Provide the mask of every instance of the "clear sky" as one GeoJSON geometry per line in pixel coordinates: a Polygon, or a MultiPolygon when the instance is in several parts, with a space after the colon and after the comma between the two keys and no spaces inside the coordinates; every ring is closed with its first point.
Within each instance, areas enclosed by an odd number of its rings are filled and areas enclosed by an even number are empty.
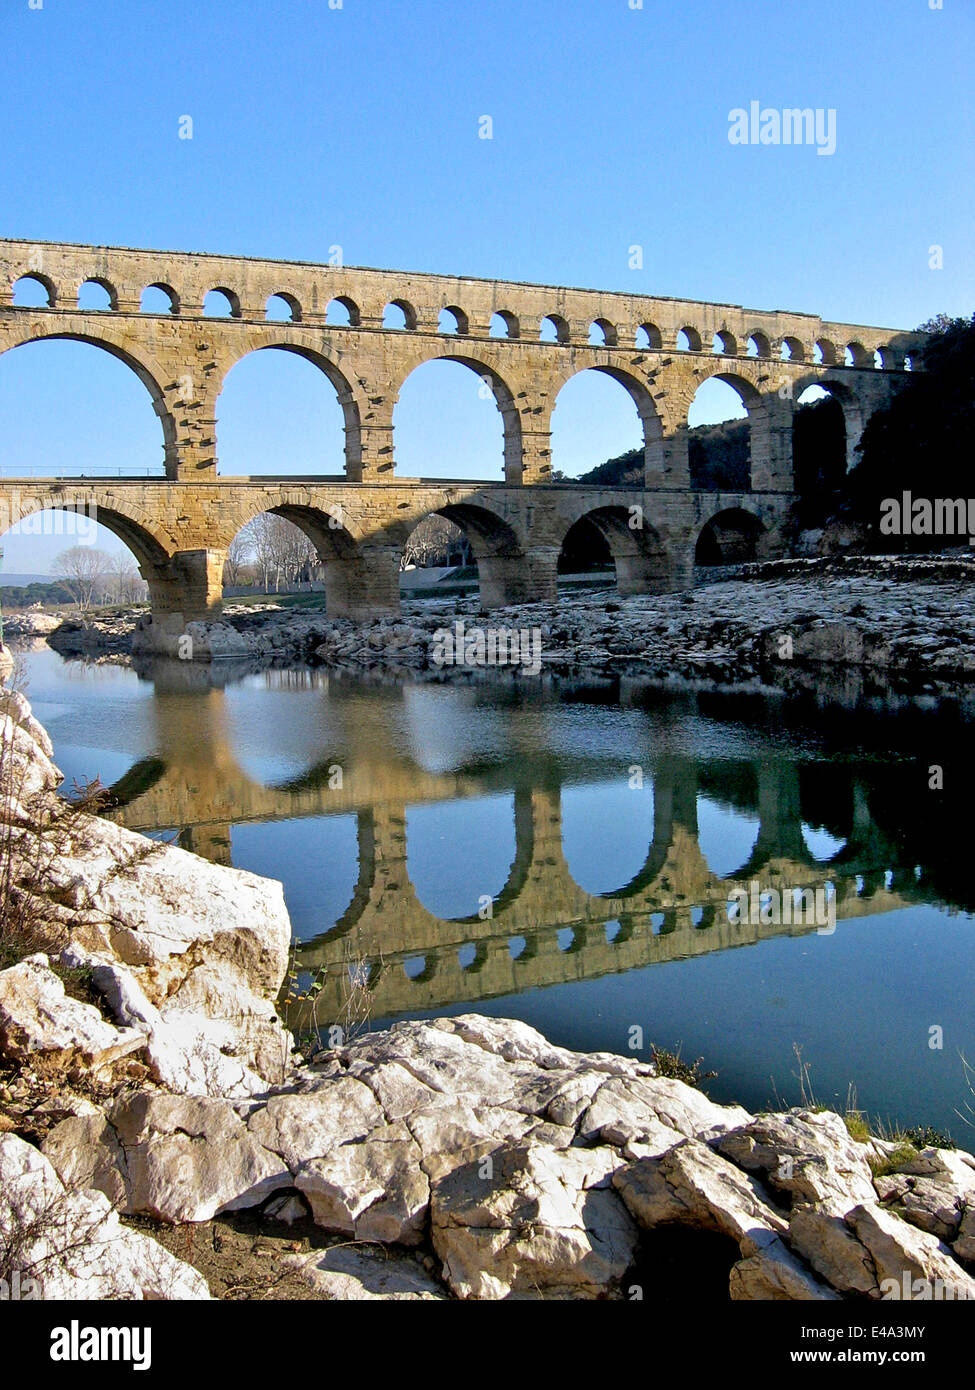
{"type": "MultiPolygon", "coordinates": [[[[4,0],[0,235],[318,260],[339,244],[347,264],[470,274],[804,310],[847,321],[909,328],[939,311],[969,315],[975,307],[975,165],[971,95],[975,56],[975,3],[965,0],[823,0],[813,5],[751,0],[537,0],[304,0],[218,0],[184,5],[160,0],[4,0]],[[822,157],[813,146],[732,145],[728,113],[755,100],[764,107],[836,110],[836,153],[822,157]],[[177,138],[184,115],[193,117],[193,139],[177,138]],[[643,269],[628,266],[633,245],[643,249],[643,269]],[[930,268],[931,246],[942,247],[943,269],[930,268]],[[485,114],[494,122],[491,141],[478,137],[485,114]]],[[[8,472],[159,471],[161,430],[143,388],[122,365],[90,346],[33,344],[0,357],[0,467],[8,472]]],[[[338,471],[342,421],[331,388],[316,370],[289,354],[260,353],[236,366],[217,405],[221,472],[338,471]]],[[[477,394],[477,379],[455,364],[430,364],[407,382],[396,417],[399,470],[407,475],[500,477],[500,418],[477,394]]],[[[564,391],[555,412],[554,466],[573,475],[638,442],[635,409],[618,384],[587,372],[564,391]]],[[[59,543],[8,536],[4,570],[46,571],[59,543]]],[[[721,418],[720,402],[703,401],[697,418],[721,418]]]]}

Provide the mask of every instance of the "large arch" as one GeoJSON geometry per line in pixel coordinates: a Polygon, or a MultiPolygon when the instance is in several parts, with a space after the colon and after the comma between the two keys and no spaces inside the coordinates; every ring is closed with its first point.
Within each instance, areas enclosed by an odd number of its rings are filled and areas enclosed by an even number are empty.
{"type": "Polygon", "coordinates": [[[701,567],[717,566],[752,561],[764,554],[767,531],[762,519],[753,511],[739,505],[720,509],[712,514],[696,528],[692,536],[694,566],[701,567]]]}
{"type": "MultiPolygon", "coordinates": [[[[553,463],[558,464],[556,436],[557,428],[555,416],[559,398],[570,383],[578,382],[587,372],[595,372],[616,382],[629,396],[636,410],[642,435],[643,464],[642,475],[636,485],[642,487],[648,478],[663,472],[663,429],[650,388],[641,378],[617,363],[607,362],[583,367],[569,372],[560,381],[554,394],[553,407],[553,463]]],[[[608,460],[600,457],[594,461],[597,467],[608,460]]]]}
{"type": "MultiPolygon", "coordinates": [[[[515,402],[515,395],[505,378],[495,365],[461,350],[454,352],[442,349],[411,359],[398,384],[394,398],[393,411],[394,432],[396,427],[396,412],[401,406],[403,389],[425,367],[433,363],[452,362],[466,368],[480,379],[479,395],[484,399],[493,399],[501,416],[502,444],[502,476],[507,483],[519,484],[522,480],[522,449],[521,418],[515,402]]],[[[400,476],[398,459],[395,472],[400,476]]],[[[427,414],[427,405],[424,401],[423,410],[427,414]]]]}
{"type": "MultiPolygon", "coordinates": [[[[132,372],[148,393],[155,416],[160,420],[163,437],[163,460],[159,470],[159,476],[175,476],[177,460],[176,443],[176,426],[167,404],[162,382],[162,372],[148,360],[140,357],[126,344],[115,341],[112,337],[86,332],[56,329],[49,332],[25,332],[12,334],[12,340],[0,335],[0,357],[5,357],[18,349],[40,348],[45,344],[55,342],[73,342],[96,348],[120,362],[132,372]]],[[[65,476],[60,471],[54,476],[65,476]]]]}
{"type": "Polygon", "coordinates": [[[604,537],[611,552],[616,571],[616,586],[621,595],[643,594],[668,592],[679,586],[681,578],[671,554],[658,531],[646,520],[641,507],[617,503],[588,509],[573,517],[563,534],[563,543],[571,528],[584,519],[595,526],[604,537]]]}
{"type": "MultiPolygon", "coordinates": [[[[251,347],[226,365],[217,395],[218,404],[234,369],[261,353],[277,352],[286,353],[302,359],[316,368],[334,388],[337,403],[341,411],[344,434],[344,457],[341,472],[348,480],[357,480],[361,475],[361,411],[359,402],[349,380],[337,365],[326,354],[274,334],[268,340],[251,347]]],[[[218,420],[218,446],[217,473],[221,475],[219,424],[218,420]]],[[[314,474],[310,472],[301,476],[331,476],[324,473],[314,474]]],[[[251,476],[269,476],[264,473],[251,476]]],[[[282,322],[275,327],[285,327],[282,322]]]]}
{"type": "Polygon", "coordinates": [[[706,383],[713,381],[719,382],[730,388],[738,398],[747,418],[747,462],[741,487],[728,486],[732,480],[724,480],[723,485],[727,490],[751,490],[755,485],[756,470],[770,457],[771,433],[768,405],[757,383],[744,370],[723,368],[719,359],[712,364],[704,360],[695,375],[696,383],[694,394],[688,402],[688,428],[690,432],[690,419],[698,394],[706,383]]]}
{"type": "MultiPolygon", "coordinates": [[[[371,598],[375,599],[377,608],[389,610],[398,607],[398,590],[393,593],[389,583],[382,594],[374,591],[375,576],[365,573],[365,557],[358,541],[341,509],[325,510],[284,489],[277,497],[270,489],[256,492],[251,505],[236,509],[232,521],[221,529],[222,549],[228,549],[235,536],[263,513],[282,517],[300,530],[312,544],[322,566],[326,612],[331,616],[358,616],[371,598]]],[[[393,585],[396,573],[391,571],[393,585]]]]}
{"type": "MultiPolygon", "coordinates": [[[[467,502],[444,505],[425,514],[442,516],[456,525],[468,540],[477,571],[481,609],[485,611],[530,599],[530,575],[523,542],[510,523],[486,506],[467,502]]],[[[401,550],[418,523],[425,518],[413,516],[412,520],[387,527],[385,532],[393,536],[401,550]]]]}
{"type": "Polygon", "coordinates": [[[823,375],[811,374],[802,376],[793,384],[794,398],[798,401],[810,387],[818,387],[836,400],[842,409],[845,435],[846,472],[850,472],[857,462],[856,449],[870,413],[865,411],[860,397],[847,381],[827,373],[823,375]]]}

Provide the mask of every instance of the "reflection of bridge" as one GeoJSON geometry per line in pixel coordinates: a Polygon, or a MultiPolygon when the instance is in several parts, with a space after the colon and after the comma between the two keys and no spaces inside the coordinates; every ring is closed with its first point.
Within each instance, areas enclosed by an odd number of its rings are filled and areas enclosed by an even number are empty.
{"type": "MultiPolygon", "coordinates": [[[[539,985],[576,980],[816,929],[816,924],[788,926],[728,921],[727,904],[731,891],[757,880],[763,890],[815,889],[834,884],[837,920],[894,910],[919,899],[913,868],[877,828],[869,812],[867,785],[852,776],[845,845],[827,865],[814,860],[803,837],[797,764],[771,758],[726,772],[724,800],[739,777],[735,806],[756,810],[760,826],[749,859],[726,878],[714,874],[700,848],[697,818],[698,791],[711,794],[706,771],[692,758],[663,754],[653,765],[653,837],[643,866],[629,883],[606,895],[589,894],[574,880],[562,847],[561,784],[605,781],[609,770],[604,759],[542,757],[447,774],[426,772],[390,749],[386,704],[355,703],[341,733],[342,786],[330,785],[333,762],[327,758],[295,781],[275,788],[260,786],[237,766],[222,726],[222,696],[215,691],[196,702],[169,703],[186,760],[141,764],[114,788],[122,803],[112,815],[133,829],[180,828],[184,847],[229,863],[231,826],[239,822],[354,813],[358,830],[358,880],[351,901],[331,932],[302,946],[298,959],[306,969],[326,968],[320,1018],[338,1015],[350,958],[374,962],[374,1017],[493,997],[539,985]],[[501,791],[513,792],[515,853],[506,885],[494,899],[491,918],[439,919],[422,904],[409,877],[406,812],[410,804],[471,798],[501,791]]],[[[160,716],[167,719],[166,695],[161,695],[160,716]]],[[[472,906],[483,890],[471,883],[472,906]]]]}
{"type": "Polygon", "coordinates": [[[162,426],[166,479],[4,481],[0,486],[0,529],[43,508],[90,509],[131,548],[149,585],[153,619],[145,635],[147,645],[172,652],[187,622],[219,613],[226,550],[237,531],[261,511],[275,511],[304,529],[322,557],[329,613],[362,616],[399,611],[398,562],[405,539],[424,516],[439,511],[465,530],[477,561],[484,607],[555,598],[557,557],[569,528],[586,518],[602,532],[612,552],[621,593],[657,592],[687,586],[697,541],[707,526],[774,551],[793,492],[792,429],[796,400],[808,384],[821,384],[843,407],[848,463],[867,419],[901,385],[907,358],[922,346],[916,334],[823,321],[814,315],[746,310],[738,306],[461,278],[225,257],[0,240],[0,352],[43,339],[66,338],[95,345],[127,364],[146,387],[162,426]],[[300,355],[317,366],[334,387],[345,417],[345,469],[340,476],[294,480],[217,477],[217,401],[228,372],[248,352],[277,348],[300,355]],[[498,405],[503,429],[503,479],[491,482],[443,483],[394,477],[394,408],[404,381],[422,363],[452,360],[478,374],[498,405]],[[550,421],[560,389],[586,368],[616,379],[634,400],[644,437],[644,487],[628,490],[552,483],[550,421]],[[749,415],[750,487],[743,493],[703,493],[690,490],[687,413],[698,387],[712,376],[733,387],[749,415]],[[14,304],[13,289],[25,278],[44,289],[45,308],[14,304]],[[77,307],[82,284],[99,285],[107,306],[96,313],[77,307]],[[145,289],[162,290],[170,312],[140,312],[145,289]],[[227,317],[204,317],[203,302],[211,290],[224,296],[227,317]],[[390,305],[403,314],[404,329],[390,329],[383,318],[390,305]],[[287,308],[287,322],[267,320],[271,298],[287,308]],[[338,326],[328,312],[338,306],[347,321],[338,326]],[[542,339],[542,324],[551,325],[554,341],[542,339]]]}

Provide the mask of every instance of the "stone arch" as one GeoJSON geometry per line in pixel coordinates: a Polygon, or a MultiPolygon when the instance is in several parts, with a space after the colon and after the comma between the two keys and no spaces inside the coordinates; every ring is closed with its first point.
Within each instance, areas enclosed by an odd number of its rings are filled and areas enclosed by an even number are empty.
{"type": "Polygon", "coordinates": [[[770,424],[767,400],[752,377],[754,370],[740,364],[731,369],[722,366],[720,359],[702,360],[694,370],[694,392],[685,403],[684,422],[689,432],[688,416],[698,391],[707,380],[717,380],[732,388],[738,397],[748,417],[748,487],[755,487],[756,467],[760,468],[769,455],[770,424]]]}
{"type": "Polygon", "coordinates": [[[0,338],[0,353],[5,353],[28,344],[49,341],[77,341],[101,349],[122,362],[133,371],[148,392],[155,412],[161,422],[163,433],[165,472],[168,477],[175,476],[178,462],[176,424],[166,402],[166,394],[161,383],[163,373],[151,360],[138,357],[128,342],[119,342],[109,333],[103,334],[57,330],[41,333],[34,332],[31,326],[24,326],[23,331],[11,341],[0,338]]]}
{"type": "Polygon", "coordinates": [[[546,324],[551,324],[555,334],[554,341],[560,344],[568,344],[572,336],[568,322],[562,315],[552,312],[542,318],[540,324],[540,339],[544,341],[542,335],[546,324]]]}
{"type": "Polygon", "coordinates": [[[845,365],[857,368],[873,368],[873,354],[868,351],[863,344],[857,340],[847,344],[845,350],[845,365]]]}
{"type": "Polygon", "coordinates": [[[849,380],[828,374],[820,375],[810,373],[800,377],[792,384],[796,402],[810,386],[819,387],[836,400],[842,408],[846,441],[846,472],[850,471],[857,462],[855,450],[863,431],[868,415],[857,392],[851,385],[849,380]]]}
{"type": "Polygon", "coordinates": [[[469,332],[469,317],[463,309],[456,305],[444,305],[439,312],[437,333],[455,336],[466,336],[469,332]],[[455,323],[453,327],[444,324],[444,315],[450,315],[455,323]]]}
{"type": "MultiPolygon", "coordinates": [[[[104,291],[108,297],[110,311],[118,311],[118,294],[115,285],[104,277],[100,276],[89,276],[79,283],[76,298],[76,304],[78,308],[82,308],[80,301],[82,292],[87,285],[95,285],[104,291]]],[[[90,310],[86,312],[96,312],[90,310]]]]}
{"type": "Polygon", "coordinates": [[[416,330],[418,318],[416,309],[411,302],[404,298],[400,297],[389,300],[384,307],[382,319],[383,327],[390,331],[397,331],[395,326],[387,325],[385,320],[387,311],[391,308],[399,310],[405,319],[401,329],[408,330],[416,330]]]}
{"type": "Polygon", "coordinates": [[[771,343],[767,334],[761,330],[755,329],[748,333],[746,337],[746,355],[761,358],[768,358],[772,357],[771,343]],[[754,347],[754,352],[750,351],[754,347]]]}
{"type": "Polygon", "coordinates": [[[521,335],[521,327],[519,317],[515,314],[506,310],[496,310],[493,314],[491,319],[490,330],[492,330],[497,319],[506,331],[502,334],[495,335],[492,331],[490,336],[496,336],[502,339],[513,340],[519,339],[521,335]]]}
{"type": "Polygon", "coordinates": [[[712,352],[717,355],[736,356],[738,352],[738,346],[734,334],[726,330],[720,330],[714,334],[712,341],[712,352]]]}
{"type": "MultiPolygon", "coordinates": [[[[39,307],[54,308],[57,302],[58,292],[56,283],[41,271],[29,270],[13,279],[10,283],[11,300],[16,291],[17,286],[26,283],[39,285],[47,295],[47,304],[39,307]]],[[[12,307],[28,307],[15,305],[12,307]]]]}
{"type": "Polygon", "coordinates": [[[805,358],[805,348],[800,339],[790,335],[786,335],[781,339],[780,352],[782,360],[793,362],[803,362],[805,358]]]}
{"type": "Polygon", "coordinates": [[[614,361],[598,362],[569,371],[556,384],[553,391],[553,411],[557,403],[559,393],[569,382],[586,371],[596,371],[618,382],[629,394],[637,410],[643,433],[644,463],[644,478],[662,473],[664,465],[663,448],[663,425],[652,394],[646,383],[632,371],[614,361]]]}
{"type": "Polygon", "coordinates": [[[145,286],[140,295],[140,312],[157,312],[144,309],[142,302],[147,290],[158,290],[169,298],[169,306],[168,313],[176,317],[180,312],[180,302],[178,293],[172,285],[162,281],[156,281],[145,286]]]}
{"type": "Polygon", "coordinates": [[[658,326],[651,322],[646,322],[639,325],[636,335],[635,344],[638,348],[642,347],[647,350],[658,351],[662,350],[662,333],[658,326]],[[641,333],[644,337],[641,342],[641,333]]]}
{"type": "Polygon", "coordinates": [[[824,338],[820,338],[815,341],[814,347],[819,353],[819,362],[824,366],[831,366],[836,365],[838,357],[836,344],[831,340],[824,338]]]}
{"type": "Polygon", "coordinates": [[[676,349],[680,351],[701,352],[703,348],[702,336],[698,329],[689,325],[684,325],[678,331],[675,342],[676,349]],[[683,336],[684,344],[680,341],[683,336]]]}
{"type": "Polygon", "coordinates": [[[345,310],[348,316],[348,325],[329,325],[333,326],[339,326],[358,327],[361,322],[361,312],[357,303],[347,295],[339,295],[330,300],[326,308],[326,323],[328,319],[328,315],[333,305],[338,305],[345,310]]]}
{"type": "Polygon", "coordinates": [[[733,507],[716,510],[695,528],[690,537],[694,566],[708,566],[737,563],[754,560],[762,556],[767,528],[756,510],[740,504],[733,507]]]}
{"type": "Polygon", "coordinates": [[[503,469],[505,482],[517,485],[522,481],[522,442],[521,419],[513,391],[506,379],[494,364],[482,357],[475,357],[462,348],[452,351],[446,344],[439,348],[430,343],[432,350],[411,357],[399,381],[392,399],[394,410],[404,386],[412,374],[427,363],[434,361],[453,361],[465,366],[481,379],[483,387],[490,391],[502,416],[503,440],[503,469]]]}
{"type": "Polygon", "coordinates": [[[151,577],[145,570],[168,562],[179,547],[177,538],[141,509],[127,500],[113,499],[110,505],[97,501],[94,493],[85,489],[63,488],[47,493],[29,493],[11,498],[0,484],[0,526],[4,532],[16,522],[42,511],[62,511],[85,515],[107,528],[130,550],[147,580],[151,577]]]}
{"type": "Polygon", "coordinates": [[[296,296],[287,291],[277,290],[267,296],[265,304],[265,321],[280,321],[298,323],[302,321],[302,311],[300,303],[296,296]],[[273,300],[279,300],[285,304],[289,310],[291,315],[290,320],[275,320],[270,317],[271,304],[273,300]]]}
{"type": "Polygon", "coordinates": [[[678,586],[678,577],[672,556],[660,534],[645,518],[641,507],[618,503],[579,511],[564,528],[562,540],[572,527],[584,520],[595,526],[606,539],[616,567],[617,589],[623,595],[667,592],[678,586]]]}
{"type": "Polygon", "coordinates": [[[231,360],[226,360],[214,400],[219,398],[230,372],[236,365],[254,352],[275,350],[287,352],[303,358],[318,368],[333,386],[342,411],[345,435],[345,477],[352,482],[361,476],[362,457],[361,438],[362,406],[350,382],[334,361],[323,353],[282,335],[289,326],[285,323],[266,324],[266,341],[255,341],[253,336],[248,336],[248,346],[231,360]]]}
{"type": "MultiPolygon", "coordinates": [[[[362,588],[367,579],[357,529],[339,504],[330,510],[307,501],[307,496],[299,489],[255,489],[252,497],[235,509],[233,518],[222,526],[220,534],[221,547],[225,550],[235,535],[258,516],[267,513],[284,518],[302,531],[315,548],[323,567],[326,611],[332,617],[359,616],[369,595],[363,593],[362,588]]],[[[388,607],[391,596],[385,592],[381,597],[388,607]]]]}
{"type": "Polygon", "coordinates": [[[205,317],[241,319],[242,315],[239,295],[232,289],[222,284],[212,286],[205,292],[200,307],[200,313],[205,317]],[[207,313],[206,304],[211,294],[220,295],[225,299],[229,307],[229,314],[223,314],[207,313]]]}
{"type": "MultiPolygon", "coordinates": [[[[513,603],[527,601],[529,575],[523,539],[508,520],[485,504],[472,502],[452,503],[445,501],[443,505],[432,508],[423,515],[440,515],[454,523],[467,537],[477,567],[481,608],[486,611],[513,603]]],[[[411,517],[387,526],[384,533],[401,549],[421,519],[414,513],[411,517]]]]}
{"type": "Polygon", "coordinates": [[[616,326],[609,320],[605,318],[595,318],[590,327],[589,339],[590,345],[612,347],[616,347],[618,343],[618,332],[616,326]]]}

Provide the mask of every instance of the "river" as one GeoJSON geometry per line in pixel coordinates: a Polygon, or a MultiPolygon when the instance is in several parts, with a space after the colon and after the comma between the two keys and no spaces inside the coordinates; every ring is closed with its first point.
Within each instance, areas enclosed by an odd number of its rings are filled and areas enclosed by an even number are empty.
{"type": "Polygon", "coordinates": [[[24,655],[25,691],[49,732],[68,788],[96,777],[114,792],[113,819],[226,864],[282,880],[293,924],[300,985],[318,987],[315,1021],[325,1026],[342,1012],[354,979],[367,971],[369,1027],[400,1018],[475,1011],[526,1020],[562,1046],[648,1055],[653,1043],[716,1072],[708,1094],[755,1110],[800,1101],[800,1059],[816,1102],[844,1110],[850,1090],[874,1122],[934,1125],[970,1148],[974,1136],[963,1056],[975,1062],[973,889],[950,795],[929,786],[935,762],[957,779],[959,747],[970,746],[970,726],[960,709],[866,701],[851,712],[805,698],[664,691],[634,682],[596,684],[488,681],[466,686],[369,684],[310,669],[252,671],[165,663],[146,668],[67,662],[42,646],[24,655]]]}

